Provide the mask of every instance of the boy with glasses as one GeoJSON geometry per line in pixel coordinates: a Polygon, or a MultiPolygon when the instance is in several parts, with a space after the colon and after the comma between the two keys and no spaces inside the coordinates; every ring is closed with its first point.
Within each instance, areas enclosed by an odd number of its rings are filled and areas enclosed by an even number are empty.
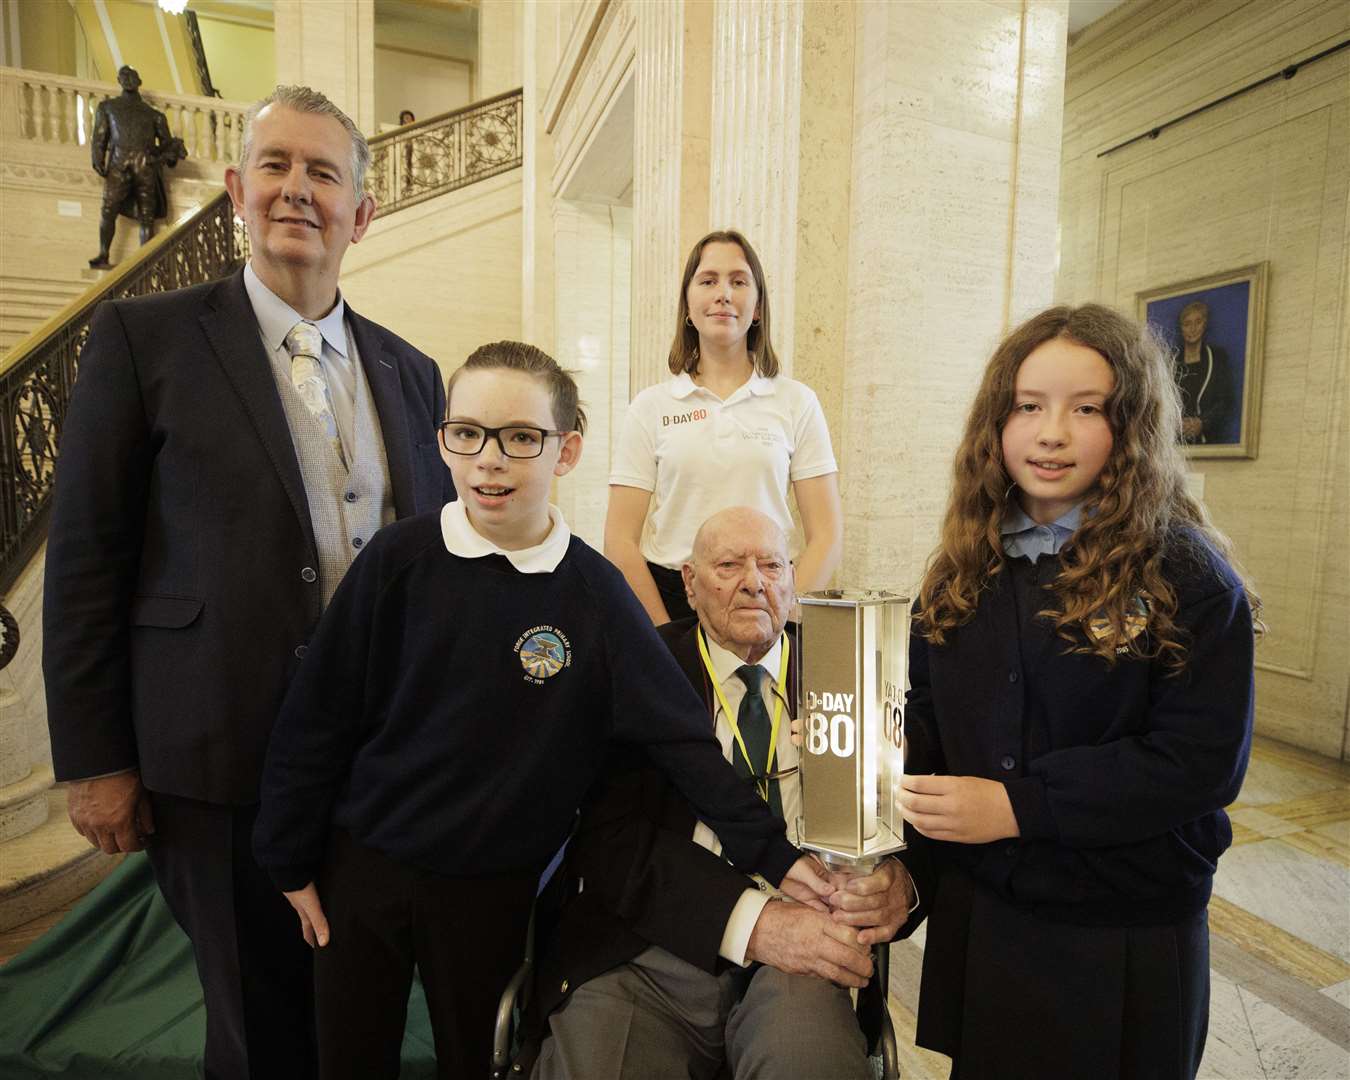
{"type": "Polygon", "coordinates": [[[413,965],[423,978],[443,1078],[486,1073],[496,1000],[523,956],[525,931],[540,872],[565,840],[580,800],[601,767],[610,739],[641,743],[699,811],[737,865],[776,882],[788,873],[809,893],[831,892],[784,838],[781,822],[723,760],[701,704],[619,573],[570,531],[548,499],[552,480],[569,472],[580,458],[584,421],[574,381],[546,354],[528,344],[501,342],[479,348],[451,378],[441,442],[460,497],[438,512],[385,527],[371,540],[336,594],[287,697],[269,747],[254,853],[296,909],[306,941],[316,948],[317,1023],[322,1077],[396,1077],[413,965]]]}

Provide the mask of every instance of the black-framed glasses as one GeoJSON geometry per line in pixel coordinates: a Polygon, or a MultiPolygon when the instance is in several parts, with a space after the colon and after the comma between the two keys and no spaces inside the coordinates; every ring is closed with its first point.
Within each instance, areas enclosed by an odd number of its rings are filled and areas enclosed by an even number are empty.
{"type": "Polygon", "coordinates": [[[566,431],[552,431],[531,426],[514,426],[493,428],[466,422],[447,420],[438,425],[440,440],[447,452],[465,456],[472,456],[481,452],[490,437],[496,440],[504,456],[520,459],[531,459],[541,455],[546,438],[550,436],[565,436],[570,433],[566,431]]]}

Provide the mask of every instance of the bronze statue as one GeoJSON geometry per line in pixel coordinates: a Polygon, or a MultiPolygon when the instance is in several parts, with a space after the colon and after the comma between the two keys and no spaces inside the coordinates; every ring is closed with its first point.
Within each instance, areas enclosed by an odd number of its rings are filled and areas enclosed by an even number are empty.
{"type": "Polygon", "coordinates": [[[93,169],[105,180],[100,227],[100,252],[89,264],[93,268],[109,268],[109,252],[119,213],[138,220],[142,245],[152,237],[156,220],[167,216],[168,202],[160,165],[174,166],[188,154],[182,140],[172,137],[164,114],[140,98],[140,75],[130,66],[121,67],[117,75],[123,94],[98,104],[91,141],[93,169]]]}

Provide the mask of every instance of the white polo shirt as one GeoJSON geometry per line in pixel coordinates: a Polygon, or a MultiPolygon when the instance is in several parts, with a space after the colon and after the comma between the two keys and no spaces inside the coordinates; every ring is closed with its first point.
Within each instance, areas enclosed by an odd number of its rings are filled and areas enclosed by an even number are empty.
{"type": "Polygon", "coordinates": [[[647,561],[676,570],[690,557],[694,535],[703,521],[721,509],[743,505],[758,509],[776,521],[790,538],[794,531],[787,498],[789,483],[838,472],[827,427],[817,396],[808,386],[783,376],[766,378],[756,374],[724,400],[683,373],[640,392],[631,403],[615,451],[609,483],[650,491],[654,496],[639,548],[647,561]]]}

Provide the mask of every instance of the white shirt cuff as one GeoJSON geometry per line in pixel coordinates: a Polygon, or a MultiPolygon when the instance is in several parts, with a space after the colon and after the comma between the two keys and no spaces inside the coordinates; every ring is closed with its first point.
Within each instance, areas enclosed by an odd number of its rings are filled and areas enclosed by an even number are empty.
{"type": "Polygon", "coordinates": [[[719,949],[719,955],[730,962],[743,967],[747,965],[745,954],[755,925],[764,907],[771,900],[771,894],[757,889],[746,889],[738,899],[728,919],[719,949]]]}

